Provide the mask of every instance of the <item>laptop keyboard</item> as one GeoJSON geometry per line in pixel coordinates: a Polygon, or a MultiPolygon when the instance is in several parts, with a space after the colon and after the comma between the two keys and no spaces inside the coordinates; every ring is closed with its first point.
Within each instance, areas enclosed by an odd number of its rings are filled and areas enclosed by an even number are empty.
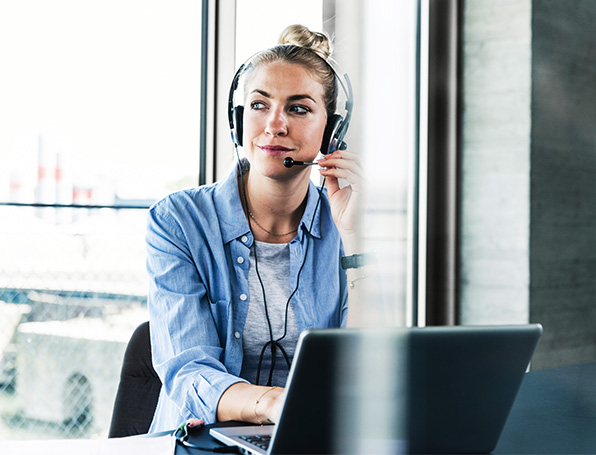
{"type": "Polygon", "coordinates": [[[247,435],[238,437],[242,439],[247,442],[255,445],[263,450],[267,450],[271,439],[271,435],[247,435]]]}

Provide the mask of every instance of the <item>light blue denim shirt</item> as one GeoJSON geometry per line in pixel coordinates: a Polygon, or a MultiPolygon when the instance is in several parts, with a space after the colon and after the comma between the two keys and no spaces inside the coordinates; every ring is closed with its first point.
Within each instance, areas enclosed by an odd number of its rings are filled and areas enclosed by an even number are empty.
{"type": "MultiPolygon", "coordinates": [[[[148,302],[153,364],[163,384],[150,432],[170,430],[191,417],[203,418],[207,424],[215,422],[218,402],[224,391],[234,383],[247,381],[239,377],[243,358],[242,336],[250,297],[248,279],[249,254],[253,239],[239,199],[237,172],[233,171],[224,182],[175,193],[156,203],[149,211],[146,241],[148,253],[147,266],[150,281],[148,302]]],[[[292,300],[299,330],[345,326],[347,314],[347,279],[340,263],[343,250],[339,233],[333,221],[326,191],[323,191],[320,206],[314,214],[319,192],[311,181],[307,204],[297,235],[290,243],[290,282],[295,284],[310,236],[306,262],[300,276],[300,286],[292,300]],[[315,215],[311,236],[306,234],[315,215]]]]}

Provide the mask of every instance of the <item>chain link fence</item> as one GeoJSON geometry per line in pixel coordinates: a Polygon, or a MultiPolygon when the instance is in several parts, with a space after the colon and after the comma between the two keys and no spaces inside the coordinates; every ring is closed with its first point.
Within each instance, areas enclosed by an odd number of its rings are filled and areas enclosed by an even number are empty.
{"type": "Polygon", "coordinates": [[[146,211],[130,209],[97,209],[0,206],[0,439],[107,437],[125,347],[137,324],[147,320],[144,234],[146,211]]]}

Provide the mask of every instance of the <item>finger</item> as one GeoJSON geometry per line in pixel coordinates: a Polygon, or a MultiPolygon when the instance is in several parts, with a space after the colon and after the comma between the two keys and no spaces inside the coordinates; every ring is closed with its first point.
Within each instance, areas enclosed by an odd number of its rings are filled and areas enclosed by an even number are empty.
{"type": "Polygon", "coordinates": [[[343,162],[351,162],[356,163],[359,167],[361,163],[361,157],[359,154],[347,151],[348,150],[339,150],[332,153],[323,156],[320,161],[322,165],[328,161],[333,160],[346,160],[343,162]]]}
{"type": "Polygon", "coordinates": [[[192,418],[187,421],[187,426],[190,428],[203,426],[205,424],[204,420],[195,418],[192,418]]]}
{"type": "Polygon", "coordinates": [[[328,170],[322,168],[319,170],[321,174],[322,175],[326,177],[326,183],[327,189],[329,194],[333,194],[340,189],[339,187],[339,183],[337,179],[337,178],[332,175],[328,175],[324,173],[328,170]]]}
{"type": "Polygon", "coordinates": [[[348,166],[343,165],[339,166],[327,166],[319,170],[322,176],[332,177],[345,179],[352,183],[357,183],[362,182],[364,178],[362,169],[356,166],[348,166]]]}
{"type": "Polygon", "coordinates": [[[346,169],[354,173],[354,174],[362,177],[363,173],[362,168],[360,164],[360,159],[358,155],[351,153],[350,156],[344,155],[343,156],[333,154],[325,158],[318,161],[319,167],[329,169],[333,168],[342,169],[346,169]]]}
{"type": "Polygon", "coordinates": [[[349,169],[343,168],[336,168],[328,167],[330,168],[321,169],[320,171],[321,175],[327,177],[329,183],[328,186],[329,190],[331,190],[331,183],[334,182],[338,185],[337,179],[345,179],[355,190],[362,181],[361,175],[349,169]]]}

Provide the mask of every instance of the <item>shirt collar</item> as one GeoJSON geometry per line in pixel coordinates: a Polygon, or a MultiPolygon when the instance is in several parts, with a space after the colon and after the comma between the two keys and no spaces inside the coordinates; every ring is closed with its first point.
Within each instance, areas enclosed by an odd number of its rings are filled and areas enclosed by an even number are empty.
{"type": "MultiPolygon", "coordinates": [[[[222,232],[222,238],[225,244],[244,235],[250,235],[253,239],[240,201],[238,183],[238,169],[236,166],[225,180],[218,184],[215,190],[215,202],[222,232]]],[[[319,197],[319,190],[310,180],[307,198],[307,205],[300,224],[305,232],[309,230],[314,214],[314,221],[310,234],[316,238],[320,238],[320,222],[321,218],[320,214],[323,201],[319,202],[318,207],[317,204],[319,197]],[[315,215],[314,211],[317,206],[317,211],[315,215]]],[[[302,231],[299,238],[302,238],[302,231]]]]}
{"type": "Polygon", "coordinates": [[[237,167],[235,167],[225,180],[217,185],[214,197],[221,228],[223,242],[227,243],[244,235],[250,234],[249,228],[239,196],[237,175],[238,175],[237,167]]]}

